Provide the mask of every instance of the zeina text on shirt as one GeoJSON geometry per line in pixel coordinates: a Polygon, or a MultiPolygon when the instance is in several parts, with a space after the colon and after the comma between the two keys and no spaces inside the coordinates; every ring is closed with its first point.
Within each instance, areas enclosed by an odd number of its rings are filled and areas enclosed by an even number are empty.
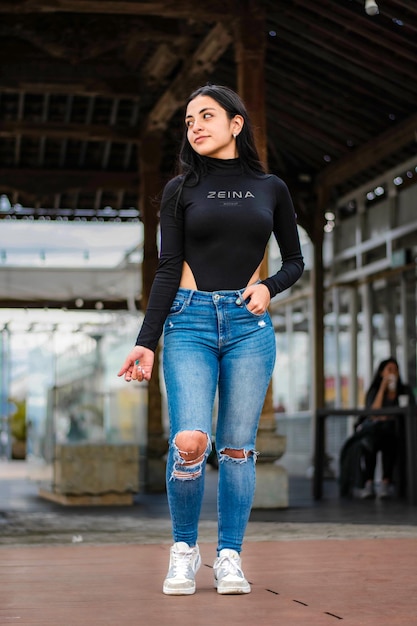
{"type": "Polygon", "coordinates": [[[256,198],[252,192],[248,191],[209,191],[207,195],[207,199],[213,199],[220,198],[218,199],[249,198],[256,198]]]}

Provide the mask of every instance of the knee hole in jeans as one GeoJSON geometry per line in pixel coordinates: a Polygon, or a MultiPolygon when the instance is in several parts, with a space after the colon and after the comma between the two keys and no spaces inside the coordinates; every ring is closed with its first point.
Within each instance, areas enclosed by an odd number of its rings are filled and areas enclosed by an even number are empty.
{"type": "Polygon", "coordinates": [[[176,434],[172,444],[175,448],[174,463],[171,479],[190,480],[200,477],[202,474],[203,465],[207,458],[211,450],[211,440],[208,434],[197,430],[195,431],[182,431],[176,434]]]}
{"type": "Polygon", "coordinates": [[[236,462],[241,463],[247,462],[249,457],[254,457],[256,462],[257,454],[254,450],[248,450],[244,448],[237,449],[233,448],[226,447],[221,449],[219,453],[219,460],[220,462],[228,460],[236,462]]]}

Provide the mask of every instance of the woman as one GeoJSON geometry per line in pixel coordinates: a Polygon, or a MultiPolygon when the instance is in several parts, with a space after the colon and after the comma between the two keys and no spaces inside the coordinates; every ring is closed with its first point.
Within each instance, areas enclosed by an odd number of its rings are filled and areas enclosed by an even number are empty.
{"type": "MultiPolygon", "coordinates": [[[[398,445],[401,441],[399,435],[401,424],[396,421],[396,416],[369,416],[362,426],[365,430],[370,427],[369,434],[372,445],[364,448],[365,472],[365,484],[360,497],[367,499],[375,497],[374,482],[374,475],[376,466],[377,454],[380,450],[382,457],[382,481],[378,497],[387,498],[392,494],[392,483],[398,445]]],[[[366,395],[366,406],[375,409],[398,406],[400,396],[407,396],[407,403],[414,403],[414,397],[409,386],[403,383],[399,374],[399,368],[396,359],[390,357],[380,363],[366,395]]]]}
{"type": "Polygon", "coordinates": [[[256,435],[260,416],[275,362],[275,340],[273,327],[267,310],[271,297],[293,285],[303,273],[303,263],[293,205],[286,185],[276,176],[265,174],[255,146],[250,120],[244,105],[235,92],[224,86],[206,85],[191,94],[186,107],[184,136],[179,156],[180,174],[167,183],[162,196],[160,216],[161,238],[160,258],[145,317],[134,348],[127,357],[119,373],[128,380],[150,380],[156,346],[164,328],[163,366],[167,392],[170,432],[167,466],[167,492],[175,544],[171,547],[168,573],[162,591],[170,595],[187,595],[195,592],[195,575],[201,563],[197,542],[198,524],[203,495],[206,461],[211,449],[212,414],[215,397],[218,391],[216,443],[219,465],[218,503],[218,551],[214,566],[215,585],[219,594],[250,593],[250,586],[241,569],[240,553],[255,489],[256,435]],[[280,247],[283,265],[275,275],[260,281],[260,270],[268,240],[273,232],[280,247]]]}

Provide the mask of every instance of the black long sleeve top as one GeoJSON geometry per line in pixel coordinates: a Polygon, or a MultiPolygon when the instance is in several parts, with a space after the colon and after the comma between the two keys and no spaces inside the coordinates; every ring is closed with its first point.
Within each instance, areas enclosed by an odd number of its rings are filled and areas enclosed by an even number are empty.
{"type": "Polygon", "coordinates": [[[161,242],[158,268],[154,279],[144,320],[135,344],[155,350],[163,330],[163,326],[180,283],[184,260],[190,266],[199,291],[239,290],[246,286],[262,260],[271,234],[275,236],[281,252],[282,264],[278,272],[262,281],[270,291],[271,298],[293,285],[301,276],[304,266],[296,223],[294,207],[287,187],[283,181],[275,175],[265,174],[249,174],[243,172],[239,159],[222,160],[205,157],[207,164],[207,174],[201,177],[197,185],[191,186],[184,185],[179,202],[176,202],[176,191],[181,183],[181,177],[177,177],[168,182],[162,195],[160,219],[161,242]]]}

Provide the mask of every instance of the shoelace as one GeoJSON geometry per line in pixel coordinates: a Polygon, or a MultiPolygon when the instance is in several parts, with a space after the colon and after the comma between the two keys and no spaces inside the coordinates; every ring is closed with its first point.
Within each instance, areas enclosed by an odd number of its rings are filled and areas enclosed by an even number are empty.
{"type": "Polygon", "coordinates": [[[188,572],[193,555],[193,553],[191,550],[188,552],[175,552],[172,567],[173,573],[175,577],[179,575],[183,575],[185,576],[188,572]]]}
{"type": "Polygon", "coordinates": [[[222,568],[224,570],[229,574],[235,574],[241,576],[241,570],[239,564],[236,560],[229,556],[223,556],[219,558],[217,566],[219,572],[222,568]]]}

